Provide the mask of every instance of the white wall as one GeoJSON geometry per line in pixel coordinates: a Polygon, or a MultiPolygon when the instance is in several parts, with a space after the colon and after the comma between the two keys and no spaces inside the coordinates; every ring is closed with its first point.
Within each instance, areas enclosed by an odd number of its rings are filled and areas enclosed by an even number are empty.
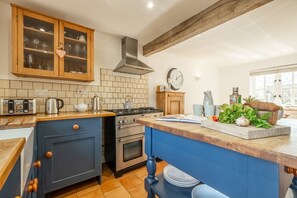
{"type": "Polygon", "coordinates": [[[229,95],[232,94],[232,87],[239,87],[239,92],[242,96],[244,98],[248,96],[249,94],[249,77],[250,71],[269,67],[279,66],[291,64],[296,64],[297,62],[297,54],[293,55],[287,56],[252,63],[241,65],[224,68],[220,68],[219,72],[220,74],[220,94],[219,92],[220,98],[220,103],[229,103],[229,95]]]}
{"type": "Polygon", "coordinates": [[[185,113],[191,113],[193,112],[192,108],[193,104],[199,103],[202,104],[204,95],[203,91],[207,90],[211,90],[214,98],[214,103],[218,104],[219,92],[219,76],[218,69],[208,67],[204,65],[201,65],[194,61],[195,60],[184,59],[165,52],[162,52],[152,55],[147,58],[139,55],[139,59],[146,63],[155,69],[155,72],[149,74],[149,97],[150,105],[155,106],[156,104],[156,89],[157,85],[167,85],[167,73],[169,69],[174,67],[179,69],[183,74],[184,78],[184,82],[182,88],[177,91],[185,92],[185,113]],[[195,80],[196,74],[201,76],[199,80],[195,80]]]}
{"type": "MultiPolygon", "coordinates": [[[[170,68],[175,67],[181,70],[184,76],[184,84],[180,91],[186,92],[185,99],[185,112],[192,113],[192,105],[195,103],[202,103],[203,97],[203,91],[208,89],[212,90],[215,103],[218,103],[219,93],[219,76],[218,69],[212,68],[208,68],[204,65],[200,65],[192,60],[185,59],[163,52],[162,52],[146,57],[139,55],[139,59],[155,69],[155,72],[149,74],[149,102],[150,106],[155,106],[156,98],[156,86],[162,84],[167,84],[166,79],[167,73],[170,68]],[[201,79],[197,82],[193,77],[198,74],[201,75],[201,79]]],[[[64,81],[58,80],[31,78],[23,78],[14,76],[11,72],[11,57],[12,53],[11,40],[11,5],[0,2],[0,11],[1,15],[0,20],[0,61],[0,79],[12,79],[48,82],[66,82],[64,81]]],[[[100,84],[100,67],[114,69],[121,59],[121,38],[100,33],[97,30],[94,35],[95,37],[94,51],[95,55],[94,60],[95,81],[89,84],[98,85],[100,84]]],[[[116,73],[115,75],[128,76],[139,78],[139,76],[116,73]]],[[[88,84],[90,83],[72,82],[70,83],[88,84]]],[[[84,24],[83,25],[88,26],[88,24],[84,24]]]]}

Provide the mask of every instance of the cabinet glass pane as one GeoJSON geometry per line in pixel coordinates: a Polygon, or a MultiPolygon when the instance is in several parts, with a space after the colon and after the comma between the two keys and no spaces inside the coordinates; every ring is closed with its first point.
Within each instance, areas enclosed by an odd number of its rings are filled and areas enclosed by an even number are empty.
{"type": "Polygon", "coordinates": [[[64,47],[66,52],[66,56],[64,58],[64,70],[65,72],[82,74],[86,74],[87,72],[87,34],[84,32],[82,32],[65,27],[64,30],[64,47]]]}
{"type": "Polygon", "coordinates": [[[54,67],[54,24],[39,20],[28,16],[24,16],[24,44],[24,68],[28,68],[53,71],[54,67]]]}

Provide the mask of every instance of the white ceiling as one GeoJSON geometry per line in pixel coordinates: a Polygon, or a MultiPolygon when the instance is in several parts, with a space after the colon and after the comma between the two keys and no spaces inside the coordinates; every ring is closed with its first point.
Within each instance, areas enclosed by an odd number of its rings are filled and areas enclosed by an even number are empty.
{"type": "MultiPolygon", "coordinates": [[[[197,60],[201,64],[220,67],[229,66],[258,61],[293,54],[297,54],[297,0],[275,0],[274,1],[244,15],[230,21],[170,48],[166,52],[197,60]]],[[[0,0],[0,2],[11,3],[15,3],[38,11],[44,13],[61,18],[93,28],[99,32],[114,35],[119,37],[128,36],[138,39],[140,45],[144,45],[158,36],[190,17],[216,2],[216,0],[154,0],[155,6],[152,10],[146,7],[147,0],[85,0],[87,1],[72,0],[0,0]]]]}

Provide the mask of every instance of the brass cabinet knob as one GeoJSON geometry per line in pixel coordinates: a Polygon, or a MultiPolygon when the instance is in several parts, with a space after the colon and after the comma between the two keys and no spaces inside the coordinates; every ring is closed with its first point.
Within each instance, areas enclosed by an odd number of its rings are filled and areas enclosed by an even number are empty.
{"type": "Polygon", "coordinates": [[[15,198],[21,198],[21,196],[15,196],[15,198]]]}
{"type": "Polygon", "coordinates": [[[47,151],[49,152],[46,152],[45,157],[48,159],[52,158],[52,154],[53,155],[51,151],[47,151]]]}
{"type": "Polygon", "coordinates": [[[34,162],[33,166],[34,164],[34,167],[39,168],[41,167],[41,161],[39,160],[35,162],[34,162]]]}
{"type": "Polygon", "coordinates": [[[37,192],[38,188],[38,180],[39,179],[35,178],[29,182],[29,185],[27,191],[30,192],[37,192]]]}
{"type": "Polygon", "coordinates": [[[37,192],[38,188],[38,183],[34,183],[32,186],[32,192],[37,192]]]}
{"type": "Polygon", "coordinates": [[[78,130],[80,128],[78,124],[74,124],[73,127],[74,130],[78,130]]]}
{"type": "Polygon", "coordinates": [[[30,185],[29,185],[27,190],[28,192],[32,192],[33,190],[33,186],[32,185],[34,184],[30,185]]]}

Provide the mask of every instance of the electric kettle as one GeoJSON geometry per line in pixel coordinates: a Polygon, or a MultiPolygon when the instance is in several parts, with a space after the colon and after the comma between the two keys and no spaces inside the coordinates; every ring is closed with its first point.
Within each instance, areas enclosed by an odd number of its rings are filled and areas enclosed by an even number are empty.
{"type": "Polygon", "coordinates": [[[51,97],[47,98],[45,105],[45,112],[48,114],[56,114],[60,111],[58,110],[61,109],[64,105],[64,101],[60,99],[56,98],[52,98],[51,97]]]}

